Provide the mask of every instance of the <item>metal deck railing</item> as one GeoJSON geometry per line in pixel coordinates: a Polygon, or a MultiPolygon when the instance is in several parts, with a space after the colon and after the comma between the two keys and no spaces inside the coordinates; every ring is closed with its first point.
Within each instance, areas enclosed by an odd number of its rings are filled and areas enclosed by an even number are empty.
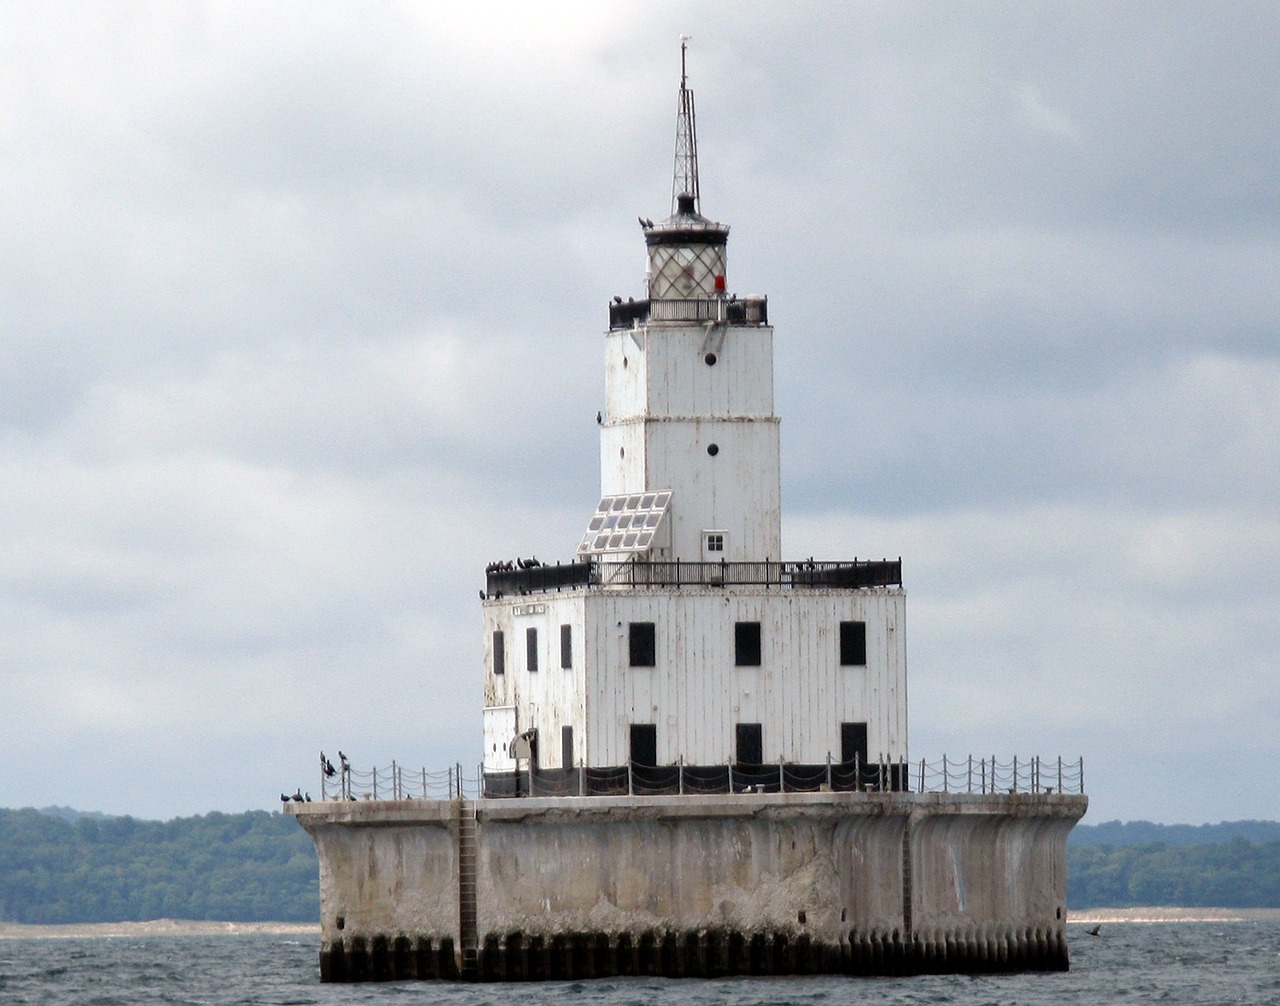
{"type": "Polygon", "coordinates": [[[512,594],[540,593],[580,587],[597,588],[732,586],[753,585],[791,589],[858,589],[876,587],[902,586],[901,559],[855,560],[831,561],[683,562],[604,562],[589,560],[562,564],[490,569],[486,574],[486,597],[495,598],[512,594]]]}
{"type": "Polygon", "coordinates": [[[390,766],[362,771],[346,766],[332,775],[320,774],[321,800],[441,800],[487,798],[684,795],[705,796],[735,793],[876,792],[984,794],[1084,794],[1084,759],[967,757],[958,760],[944,756],[937,761],[876,760],[811,764],[789,763],[746,765],[729,762],[717,765],[621,766],[550,769],[527,768],[509,772],[485,771],[481,765],[466,774],[459,763],[435,773],[424,768],[410,770],[393,761],[390,766]]]}

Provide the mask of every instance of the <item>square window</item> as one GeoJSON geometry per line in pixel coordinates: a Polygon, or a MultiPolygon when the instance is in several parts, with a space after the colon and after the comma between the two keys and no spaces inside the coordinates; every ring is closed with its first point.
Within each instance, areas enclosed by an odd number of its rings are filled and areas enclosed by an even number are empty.
{"type": "Polygon", "coordinates": [[[535,673],[538,669],[538,632],[536,627],[531,627],[526,629],[526,648],[527,670],[535,673]]]}
{"type": "Polygon", "coordinates": [[[761,666],[761,622],[736,622],[735,627],[735,666],[761,666]]]}
{"type": "Polygon", "coordinates": [[[763,765],[762,725],[757,723],[740,723],[735,725],[735,755],[737,763],[744,765],[763,765]]]}
{"type": "Polygon", "coordinates": [[[862,621],[841,621],[840,626],[840,665],[845,666],[865,666],[867,662],[866,657],[866,624],[862,621]]]}
{"type": "Polygon", "coordinates": [[[705,551],[709,553],[722,553],[724,550],[724,532],[706,532],[704,536],[705,551]]]}
{"type": "Polygon", "coordinates": [[[631,724],[630,729],[630,760],[633,765],[645,767],[656,767],[657,763],[656,746],[656,724],[631,724]]]}
{"type": "Polygon", "coordinates": [[[574,767],[574,747],[573,726],[562,726],[562,769],[570,769],[574,767]]]}
{"type": "Polygon", "coordinates": [[[847,764],[857,762],[859,766],[865,767],[867,760],[867,722],[843,722],[841,726],[841,762],[847,764]]]}
{"type": "Polygon", "coordinates": [[[655,623],[649,622],[631,622],[629,628],[629,647],[630,665],[634,667],[656,667],[656,634],[655,623]]]}

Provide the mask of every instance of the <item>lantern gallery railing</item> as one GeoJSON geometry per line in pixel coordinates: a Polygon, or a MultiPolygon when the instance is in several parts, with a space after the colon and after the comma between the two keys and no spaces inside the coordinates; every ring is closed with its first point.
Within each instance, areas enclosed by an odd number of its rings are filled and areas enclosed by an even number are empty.
{"type": "Polygon", "coordinates": [[[745,324],[764,325],[768,323],[767,297],[751,296],[741,299],[730,296],[704,299],[615,300],[610,306],[610,329],[627,329],[651,322],[745,324]]]}
{"type": "Polygon", "coordinates": [[[1067,794],[1084,792],[1083,759],[1012,758],[1003,762],[995,757],[952,759],[945,756],[937,761],[876,760],[814,764],[785,763],[758,765],[743,764],[585,767],[566,769],[523,768],[514,772],[477,771],[466,778],[459,764],[440,772],[409,770],[396,764],[363,772],[346,766],[331,776],[322,772],[320,786],[321,800],[433,800],[485,798],[686,795],[702,796],[750,793],[831,792],[874,792],[1000,794],[1067,794]]]}
{"type": "Polygon", "coordinates": [[[901,560],[853,560],[848,561],[672,562],[613,562],[581,561],[564,564],[493,563],[486,573],[486,597],[495,598],[510,594],[540,593],[580,587],[660,587],[761,585],[798,589],[846,589],[902,585],[901,560]]]}

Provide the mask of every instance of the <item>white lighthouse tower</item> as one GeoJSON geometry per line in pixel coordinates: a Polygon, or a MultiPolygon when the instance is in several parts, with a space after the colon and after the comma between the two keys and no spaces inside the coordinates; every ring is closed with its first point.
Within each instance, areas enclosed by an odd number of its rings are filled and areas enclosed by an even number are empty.
{"type": "Polygon", "coordinates": [[[779,423],[773,404],[773,338],[765,297],[732,295],[727,284],[728,227],[701,215],[693,92],[687,86],[682,49],[672,213],[662,222],[640,219],[648,256],[646,297],[612,303],[605,341],[605,408],[601,418],[601,498],[571,561],[551,566],[522,560],[490,564],[485,593],[485,770],[487,791],[591,792],[609,785],[610,772],[638,773],[659,790],[672,785],[673,774],[730,786],[759,775],[760,786],[855,785],[858,773],[884,772],[907,758],[905,600],[899,561],[784,561],[781,554],[779,423]]]}

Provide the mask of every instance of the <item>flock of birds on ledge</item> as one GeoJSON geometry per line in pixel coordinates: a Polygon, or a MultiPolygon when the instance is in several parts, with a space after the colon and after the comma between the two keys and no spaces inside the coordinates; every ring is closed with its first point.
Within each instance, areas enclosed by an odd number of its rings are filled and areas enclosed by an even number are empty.
{"type": "Polygon", "coordinates": [[[518,558],[513,561],[494,561],[486,565],[485,570],[486,574],[497,572],[508,572],[517,569],[531,569],[545,565],[534,556],[528,559],[518,558]]]}
{"type": "MultiPolygon", "coordinates": [[[[494,561],[487,564],[485,568],[486,575],[501,572],[511,572],[517,569],[524,570],[537,568],[546,565],[535,557],[525,558],[517,558],[513,561],[494,561]]],[[[481,601],[489,599],[485,590],[479,590],[479,597],[481,601]]]]}
{"type": "MultiPolygon", "coordinates": [[[[309,792],[304,794],[299,787],[292,796],[281,793],[280,797],[281,803],[296,802],[313,802],[309,792]]],[[[322,772],[326,777],[331,778],[338,774],[338,770],[321,750],[319,754],[322,772]]],[[[350,769],[350,761],[340,749],[338,752],[342,773],[347,773],[350,769]]]]}

